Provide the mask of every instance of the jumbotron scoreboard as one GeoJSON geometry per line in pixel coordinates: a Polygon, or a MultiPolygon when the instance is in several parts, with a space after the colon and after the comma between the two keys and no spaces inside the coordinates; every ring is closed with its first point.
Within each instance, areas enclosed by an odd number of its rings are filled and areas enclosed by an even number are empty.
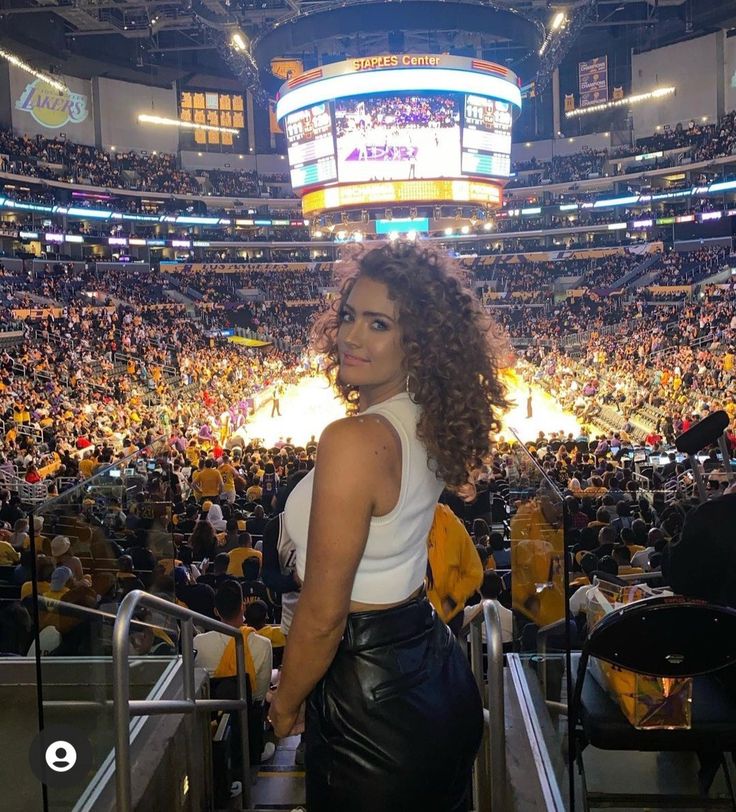
{"type": "Polygon", "coordinates": [[[510,174],[512,125],[521,108],[520,84],[515,74],[506,67],[483,60],[448,55],[392,54],[348,60],[315,68],[285,82],[277,99],[277,117],[286,136],[292,186],[301,195],[304,215],[316,215],[326,211],[375,205],[437,203],[477,204],[489,208],[500,206],[503,184],[510,174]]]}

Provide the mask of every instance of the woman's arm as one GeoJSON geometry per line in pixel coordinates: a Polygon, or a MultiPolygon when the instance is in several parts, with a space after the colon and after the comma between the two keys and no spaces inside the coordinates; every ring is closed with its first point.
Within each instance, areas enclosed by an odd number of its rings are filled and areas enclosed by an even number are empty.
{"type": "Polygon", "coordinates": [[[396,455],[395,444],[389,434],[392,430],[381,417],[343,419],[328,426],[321,438],[315,473],[308,539],[308,550],[304,581],[286,645],[281,681],[270,714],[277,735],[287,735],[291,729],[302,703],[329,667],[344,631],[356,571],[364,551],[375,501],[376,486],[396,455]]]}

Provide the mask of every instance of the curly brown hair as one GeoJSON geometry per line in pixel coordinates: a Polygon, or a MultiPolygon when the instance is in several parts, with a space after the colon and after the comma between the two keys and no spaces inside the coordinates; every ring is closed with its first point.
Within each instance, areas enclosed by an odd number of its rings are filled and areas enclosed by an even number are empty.
{"type": "Polygon", "coordinates": [[[507,405],[505,388],[499,377],[499,361],[503,352],[501,334],[464,281],[462,270],[441,253],[420,243],[394,240],[377,248],[355,247],[336,267],[335,276],[341,292],[313,324],[312,337],[314,348],[327,356],[326,375],[346,402],[353,402],[350,396],[355,390],[340,382],[337,337],[342,309],[357,279],[363,276],[386,285],[391,299],[397,302],[411,398],[422,408],[416,434],[424,444],[437,475],[452,489],[467,483],[472,462],[488,453],[493,424],[507,405]]]}

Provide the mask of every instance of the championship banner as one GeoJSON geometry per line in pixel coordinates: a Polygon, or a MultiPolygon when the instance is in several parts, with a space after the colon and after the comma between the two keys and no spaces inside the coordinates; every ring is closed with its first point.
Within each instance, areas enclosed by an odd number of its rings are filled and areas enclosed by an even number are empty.
{"type": "Polygon", "coordinates": [[[271,62],[271,71],[273,75],[285,81],[295,78],[303,73],[303,63],[300,59],[278,58],[274,58],[271,62]]]}
{"type": "Polygon", "coordinates": [[[579,62],[579,91],[580,107],[583,108],[608,101],[608,85],[607,56],[604,56],[585,61],[579,62]]]}
{"type": "Polygon", "coordinates": [[[575,103],[574,94],[565,94],[564,107],[564,112],[572,112],[575,108],[575,103]]]}
{"type": "Polygon", "coordinates": [[[278,122],[276,114],[276,103],[272,101],[269,101],[269,120],[270,132],[272,135],[279,134],[283,134],[283,131],[278,122]]]}

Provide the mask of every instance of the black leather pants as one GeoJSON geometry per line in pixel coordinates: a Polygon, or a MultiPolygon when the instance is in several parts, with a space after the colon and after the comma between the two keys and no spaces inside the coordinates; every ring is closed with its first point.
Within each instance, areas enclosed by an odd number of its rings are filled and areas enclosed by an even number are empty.
{"type": "Polygon", "coordinates": [[[306,724],[306,799],[309,812],[457,812],[468,809],[468,789],[473,761],[481,742],[483,721],[481,700],[468,663],[455,638],[423,596],[389,610],[351,614],[337,654],[324,678],[317,684],[308,701],[306,724]]]}

